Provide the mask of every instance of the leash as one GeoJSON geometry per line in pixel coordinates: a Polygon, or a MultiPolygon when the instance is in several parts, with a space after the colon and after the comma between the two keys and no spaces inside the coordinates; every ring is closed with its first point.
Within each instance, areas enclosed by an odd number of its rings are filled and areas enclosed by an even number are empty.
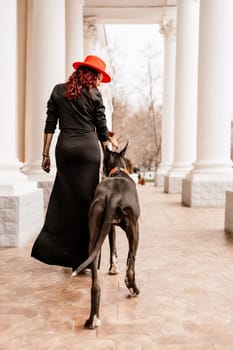
{"type": "Polygon", "coordinates": [[[110,171],[108,176],[110,176],[118,172],[123,172],[128,175],[129,175],[129,173],[127,169],[126,168],[118,167],[114,167],[114,168],[110,170],[112,171],[110,171]]]}

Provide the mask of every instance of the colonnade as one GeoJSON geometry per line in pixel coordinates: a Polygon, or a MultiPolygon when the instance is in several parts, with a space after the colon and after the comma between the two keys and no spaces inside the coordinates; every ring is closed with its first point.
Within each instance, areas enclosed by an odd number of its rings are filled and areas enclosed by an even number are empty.
{"type": "Polygon", "coordinates": [[[37,188],[37,183],[32,181],[28,181],[27,176],[19,171],[21,164],[18,159],[17,154],[18,105],[18,87],[17,42],[17,2],[14,0],[0,1],[0,43],[1,47],[0,64],[0,125],[1,123],[0,132],[0,246],[18,246],[25,243],[34,236],[41,226],[43,218],[43,191],[37,188]]]}
{"type": "MultiPolygon", "coordinates": [[[[52,170],[50,174],[44,173],[41,169],[43,138],[43,132],[46,115],[46,104],[54,85],[65,81],[73,71],[72,63],[78,60],[82,61],[85,55],[92,52],[94,42],[91,27],[96,28],[93,17],[90,24],[83,16],[84,0],[29,0],[25,1],[17,0],[9,0],[8,2],[0,1],[0,42],[3,53],[0,57],[0,119],[1,123],[0,134],[0,246],[17,246],[26,242],[38,233],[43,223],[44,212],[55,176],[55,165],[54,148],[56,143],[57,131],[54,136],[51,153],[52,170]],[[20,135],[19,130],[23,130],[20,135]]],[[[107,113],[111,114],[111,106],[107,107],[107,113]]]]}
{"type": "MultiPolygon", "coordinates": [[[[46,105],[49,95],[54,85],[65,80],[72,71],[72,61],[81,60],[96,43],[96,31],[95,17],[83,19],[84,0],[56,0],[56,7],[53,0],[29,0],[25,2],[10,0],[0,2],[0,42],[3,53],[0,57],[0,122],[0,246],[16,246],[22,244],[38,231],[42,223],[44,214],[42,190],[37,187],[47,188],[54,178],[54,171],[49,175],[42,172],[40,168],[46,105]],[[25,81],[19,81],[19,41],[17,24],[19,8],[23,3],[27,4],[26,11],[24,60],[25,72],[25,81]],[[24,105],[25,116],[24,123],[24,163],[19,162],[18,137],[20,104],[24,105]]],[[[162,17],[161,31],[164,35],[164,109],[162,123],[162,160],[156,174],[156,185],[164,187],[166,193],[181,193],[183,204],[190,206],[224,206],[225,191],[233,188],[233,179],[232,162],[230,158],[230,125],[232,114],[233,68],[233,44],[231,39],[233,4],[232,0],[203,0],[177,0],[177,18],[162,17]]]]}
{"type": "Polygon", "coordinates": [[[225,191],[233,189],[233,172],[230,154],[231,142],[231,122],[233,107],[232,99],[233,83],[233,71],[232,67],[233,53],[233,44],[231,38],[233,26],[232,22],[233,4],[232,0],[203,0],[177,0],[176,39],[176,55],[171,54],[172,43],[170,37],[165,37],[165,57],[165,73],[164,82],[164,103],[163,128],[168,129],[163,131],[162,160],[156,176],[155,185],[164,185],[164,191],[168,193],[181,193],[182,203],[188,206],[211,207],[224,206],[225,200],[225,191]],[[174,107],[167,107],[174,98],[174,107]],[[174,141],[171,145],[171,135],[174,135],[174,141]],[[173,91],[174,83],[175,87],[173,96],[168,95],[173,91]],[[175,84],[173,71],[175,66],[175,84]]]}
{"type": "MultiPolygon", "coordinates": [[[[56,16],[54,16],[54,0],[29,0],[28,17],[29,21],[28,30],[30,34],[27,44],[27,56],[28,62],[27,66],[26,103],[26,138],[25,157],[26,161],[22,170],[30,179],[39,181],[41,186],[47,188],[47,184],[54,178],[55,167],[49,176],[41,171],[41,157],[44,125],[46,113],[46,103],[55,84],[64,82],[73,71],[72,64],[75,61],[82,61],[86,53],[90,53],[97,39],[93,32],[96,28],[96,24],[92,21],[93,30],[89,27],[87,19],[83,21],[83,0],[56,0],[56,16]]],[[[55,164],[54,153],[55,152],[51,151],[52,159],[52,164],[55,164]]],[[[55,146],[56,142],[54,139],[52,145],[55,146]]],[[[57,138],[56,132],[54,138],[57,138]]]]}
{"type": "MultiPolygon", "coordinates": [[[[0,1],[0,41],[2,52],[0,59],[0,119],[1,123],[0,134],[0,246],[18,246],[33,238],[41,228],[44,216],[44,206],[47,201],[49,192],[54,179],[55,167],[49,175],[42,172],[41,168],[43,137],[43,131],[46,114],[46,104],[54,85],[65,80],[72,71],[72,62],[83,59],[83,0],[56,0],[56,7],[53,0],[31,0],[25,1],[10,0],[6,1],[0,1]],[[25,113],[23,120],[24,138],[23,163],[18,160],[19,149],[18,149],[20,110],[25,113]],[[20,74],[24,65],[25,75],[20,74]],[[25,47],[19,46],[25,41],[25,47]],[[26,14],[22,19],[22,13],[26,14]],[[23,26],[23,32],[19,26],[23,26]],[[18,80],[23,77],[24,81],[18,80]],[[23,60],[19,61],[22,55],[23,60]],[[20,37],[24,35],[24,40],[20,37]]],[[[54,152],[51,151],[52,163],[55,165],[54,152]]],[[[51,146],[55,147],[55,140],[51,146]]]]}

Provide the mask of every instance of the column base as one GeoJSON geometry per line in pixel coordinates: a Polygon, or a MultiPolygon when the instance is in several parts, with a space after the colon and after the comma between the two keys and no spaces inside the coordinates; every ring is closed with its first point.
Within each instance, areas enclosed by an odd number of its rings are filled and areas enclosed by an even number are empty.
{"type": "MultiPolygon", "coordinates": [[[[5,194],[5,192],[9,190],[10,191],[11,191],[15,184],[22,184],[23,187],[27,182],[27,177],[23,174],[20,172],[19,168],[22,163],[17,161],[9,160],[9,162],[5,161],[5,163],[1,158],[0,163],[0,194],[3,190],[5,194]],[[8,190],[7,188],[8,185],[8,190]]],[[[18,186],[16,185],[15,189],[18,186]]]]}
{"type": "Polygon", "coordinates": [[[53,186],[54,182],[54,180],[50,179],[52,180],[46,181],[38,181],[38,188],[41,188],[43,190],[44,204],[44,209],[47,209],[49,200],[53,186]]]}
{"type": "Polygon", "coordinates": [[[37,162],[28,163],[24,164],[20,169],[22,173],[26,175],[28,180],[37,181],[52,181],[54,178],[56,174],[56,167],[54,166],[51,167],[51,170],[49,174],[45,172],[41,169],[41,165],[39,161],[35,161],[37,162]]]}
{"type": "Polygon", "coordinates": [[[164,192],[167,193],[181,193],[182,189],[182,181],[185,177],[186,173],[177,173],[173,172],[175,173],[170,173],[169,175],[165,176],[164,181],[164,192]]]}
{"type": "Polygon", "coordinates": [[[183,204],[189,207],[224,207],[225,203],[225,192],[228,190],[232,190],[233,186],[233,179],[210,179],[212,178],[206,179],[198,179],[198,178],[194,180],[185,178],[182,182],[182,204],[183,204]]]}
{"type": "Polygon", "coordinates": [[[21,169],[22,172],[27,175],[28,180],[32,181],[37,182],[37,187],[43,189],[44,205],[44,209],[46,209],[47,208],[49,199],[53,185],[56,174],[56,167],[54,166],[52,167],[50,172],[49,174],[42,171],[40,163],[38,161],[25,164],[24,165],[21,169]]]}
{"type": "Polygon", "coordinates": [[[168,173],[171,167],[170,166],[166,166],[160,165],[157,170],[155,176],[155,180],[154,185],[159,187],[163,187],[164,185],[165,177],[168,173]]]}
{"type": "Polygon", "coordinates": [[[225,220],[224,229],[226,233],[230,233],[233,234],[233,214],[232,216],[233,210],[233,191],[226,191],[226,195],[225,210],[225,220]]]}
{"type": "Polygon", "coordinates": [[[174,163],[172,169],[169,171],[167,176],[165,176],[164,183],[164,192],[167,193],[181,193],[182,191],[182,181],[190,171],[193,167],[188,163],[174,163]]]}
{"type": "Polygon", "coordinates": [[[163,187],[164,185],[164,179],[166,174],[164,173],[165,174],[159,173],[161,174],[156,173],[155,178],[155,180],[154,185],[158,187],[163,187]]]}
{"type": "Polygon", "coordinates": [[[36,237],[39,233],[41,229],[43,222],[44,218],[43,197],[43,191],[37,188],[32,191],[27,191],[15,194],[0,195],[0,247],[18,247],[23,245],[29,242],[36,237]]]}

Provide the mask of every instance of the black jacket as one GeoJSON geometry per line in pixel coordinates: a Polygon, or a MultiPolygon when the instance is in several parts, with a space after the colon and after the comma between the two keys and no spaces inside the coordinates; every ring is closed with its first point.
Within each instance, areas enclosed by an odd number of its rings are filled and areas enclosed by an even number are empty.
{"type": "Polygon", "coordinates": [[[44,132],[47,133],[54,133],[59,120],[59,129],[79,129],[85,131],[96,130],[100,141],[107,141],[109,137],[106,121],[105,110],[101,94],[97,88],[92,88],[92,96],[86,87],[83,87],[81,95],[77,100],[69,100],[64,97],[65,84],[57,84],[54,88],[48,101],[47,106],[47,117],[44,132]]]}

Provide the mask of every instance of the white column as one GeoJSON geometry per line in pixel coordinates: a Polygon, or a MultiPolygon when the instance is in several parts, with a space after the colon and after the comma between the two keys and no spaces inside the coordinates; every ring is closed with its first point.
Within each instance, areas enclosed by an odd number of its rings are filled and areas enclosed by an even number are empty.
{"type": "Polygon", "coordinates": [[[0,64],[0,120],[1,124],[0,131],[0,193],[14,193],[24,186],[27,190],[31,185],[26,183],[27,178],[18,170],[22,164],[17,160],[17,74],[17,29],[16,25],[17,21],[17,4],[16,0],[11,0],[7,2],[1,1],[0,4],[0,43],[1,47],[0,64]]]}
{"type": "Polygon", "coordinates": [[[82,61],[84,57],[83,58],[84,52],[83,54],[84,49],[83,47],[84,43],[83,36],[83,0],[66,0],[66,9],[65,7],[66,15],[66,77],[68,78],[72,72],[72,63],[76,61],[82,61]]]}
{"type": "Polygon", "coordinates": [[[84,19],[84,55],[86,56],[90,54],[96,54],[98,50],[98,30],[96,22],[96,16],[85,16],[84,19]]]}
{"type": "Polygon", "coordinates": [[[36,182],[29,182],[26,176],[19,172],[19,168],[20,164],[17,158],[17,121],[18,117],[17,84],[17,5],[17,0],[8,0],[7,2],[0,0],[0,45],[1,49],[0,62],[0,125],[1,123],[0,132],[0,247],[15,247],[24,244],[33,238],[39,231],[42,224],[43,216],[43,202],[42,191],[38,189],[36,182]]]}
{"type": "Polygon", "coordinates": [[[198,92],[198,112],[197,135],[197,158],[194,164],[194,168],[187,176],[183,182],[182,201],[185,204],[191,206],[224,206],[225,200],[225,191],[233,188],[233,175],[232,162],[230,156],[231,142],[230,138],[231,132],[232,93],[233,89],[233,44],[232,40],[233,24],[233,4],[232,0],[206,0],[200,2],[200,27],[199,50],[199,69],[198,92]]]}
{"type": "Polygon", "coordinates": [[[174,151],[174,107],[175,85],[175,68],[176,46],[176,33],[175,22],[171,20],[166,20],[161,27],[160,31],[164,36],[164,71],[163,94],[163,110],[161,130],[162,135],[161,136],[162,145],[161,150],[161,163],[160,163],[155,176],[155,186],[164,186],[164,177],[168,172],[171,167],[173,161],[174,151]]]}
{"type": "Polygon", "coordinates": [[[165,179],[165,192],[172,193],[177,193],[181,192],[182,184],[182,180],[192,167],[192,164],[196,156],[196,126],[197,104],[197,70],[198,48],[198,14],[199,8],[197,0],[177,0],[177,32],[176,55],[176,71],[175,94],[175,125],[174,148],[174,162],[171,169],[165,179]]]}
{"type": "Polygon", "coordinates": [[[16,149],[17,140],[16,136],[17,132],[17,92],[16,88],[17,84],[17,74],[16,70],[17,60],[17,42],[16,31],[17,11],[16,0],[6,2],[2,1],[0,3],[0,43],[1,47],[0,64],[0,120],[1,124],[0,131],[0,185],[2,191],[4,185],[9,182],[12,182],[12,192],[13,190],[13,181],[24,180],[25,176],[19,172],[20,163],[17,158],[16,149]]]}
{"type": "MultiPolygon", "coordinates": [[[[104,29],[102,24],[97,23],[96,16],[84,16],[84,52],[85,56],[90,55],[96,55],[101,57],[107,63],[107,68],[108,73],[110,68],[107,61],[108,55],[106,52],[106,45],[104,29]]],[[[112,93],[110,87],[112,85],[106,84],[101,84],[100,89],[105,107],[105,111],[107,122],[108,128],[111,129],[112,127],[112,115],[113,111],[112,102],[112,93]]]]}
{"type": "MultiPolygon", "coordinates": [[[[23,170],[31,179],[39,180],[44,178],[48,179],[48,175],[41,170],[41,166],[44,128],[46,116],[46,108],[49,97],[54,86],[58,83],[64,82],[65,78],[65,4],[64,0],[29,0],[28,7],[28,32],[27,73],[26,104],[26,163],[23,170]]],[[[55,163],[53,150],[51,149],[52,163],[54,166],[55,163]]],[[[49,176],[52,178],[54,174],[54,170],[49,176]]],[[[54,148],[56,136],[53,141],[54,148]]]]}
{"type": "Polygon", "coordinates": [[[224,225],[224,229],[226,233],[230,233],[233,234],[233,214],[232,216],[233,210],[233,191],[226,191],[225,202],[225,216],[224,225]]]}

